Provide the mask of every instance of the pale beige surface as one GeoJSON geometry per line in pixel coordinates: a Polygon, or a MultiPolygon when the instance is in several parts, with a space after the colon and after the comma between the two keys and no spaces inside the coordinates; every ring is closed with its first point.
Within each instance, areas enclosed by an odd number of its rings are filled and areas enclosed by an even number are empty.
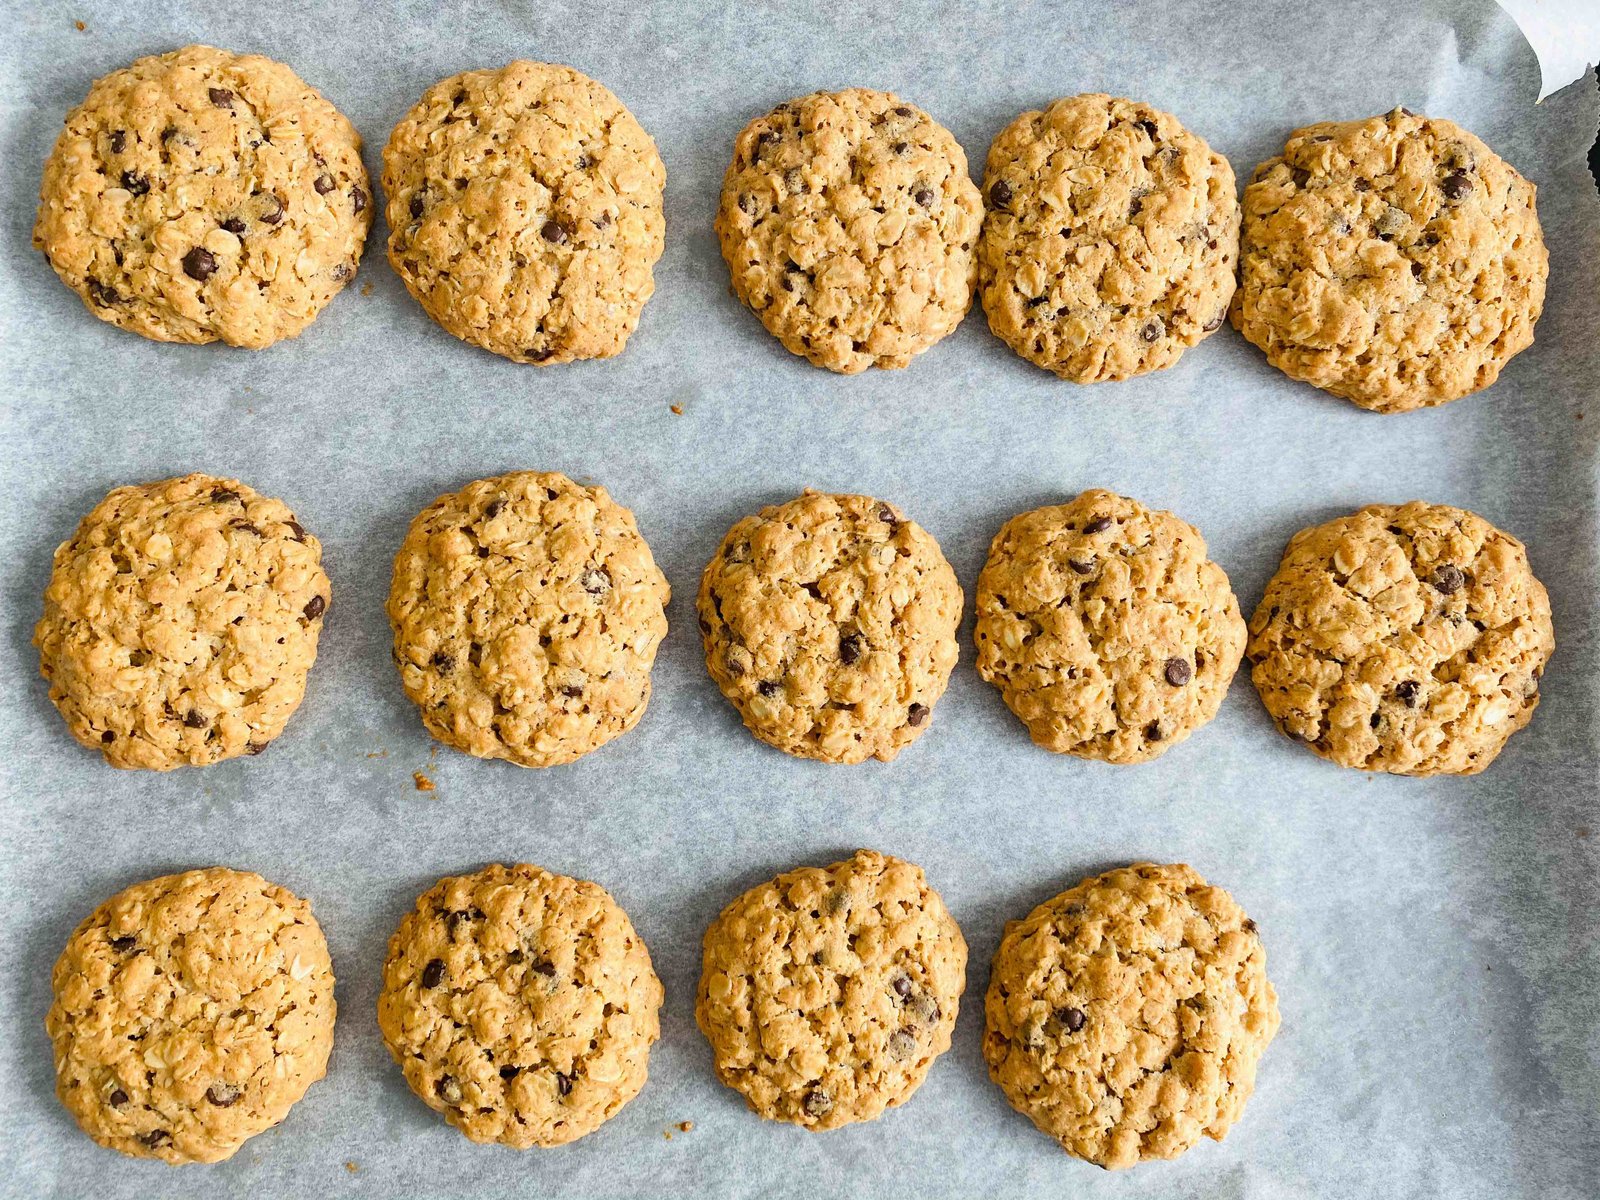
{"type": "Polygon", "coordinates": [[[130,1156],[161,1159],[170,1164],[219,1161],[233,1155],[244,1141],[278,1123],[327,1068],[335,1018],[334,977],[324,936],[306,901],[254,874],[217,867],[154,879],[130,887],[102,904],[73,933],[52,972],[54,1000],[45,1023],[54,1047],[58,1097],[93,1140],[130,1156]]]}
{"type": "Polygon", "coordinates": [[[998,687],[1035,742],[1053,751],[1121,763],[1146,761],[1164,753],[1214,717],[1239,664],[1246,640],[1246,628],[1224,570],[1209,558],[1200,531],[1169,512],[1149,510],[1136,501],[1096,488],[1063,505],[1041,508],[1014,517],[996,534],[977,588],[975,637],[979,675],[998,687]]]}
{"type": "Polygon", "coordinates": [[[283,729],[303,698],[331,591],[318,543],[280,500],[260,495],[238,481],[195,475],[114,489],[58,548],[34,639],[52,700],[81,744],[99,750],[112,766],[164,770],[261,752],[283,729]]]}
{"type": "Polygon", "coordinates": [[[1232,309],[1232,323],[1282,371],[1377,412],[1399,412],[1448,402],[1492,385],[1509,359],[1532,343],[1545,292],[1549,260],[1535,208],[1535,188],[1474,135],[1450,122],[1397,110],[1361,121],[1318,123],[1293,132],[1280,156],[1258,165],[1244,194],[1240,285],[1232,309]]]}
{"type": "Polygon", "coordinates": [[[1524,544],[1469,511],[1415,501],[1401,506],[1378,505],[1294,535],[1250,623],[1252,678],[1269,712],[1285,734],[1339,765],[1411,775],[1472,774],[1487,768],[1514,733],[1528,724],[1539,701],[1539,679],[1555,647],[1549,597],[1533,573],[1524,544]]]}
{"type": "Polygon", "coordinates": [[[791,754],[833,763],[856,763],[872,757],[888,761],[927,729],[959,655],[956,636],[963,600],[959,583],[933,537],[891,505],[866,496],[807,493],[742,519],[731,528],[703,573],[696,605],[709,673],[757,738],[791,754]]]}
{"type": "Polygon", "coordinates": [[[980,249],[982,299],[992,331],[1025,358],[1065,379],[1083,383],[1121,379],[1174,365],[1180,355],[1223,324],[1234,289],[1240,218],[1230,163],[1171,115],[1142,103],[1098,93],[1059,99],[1041,111],[1024,112],[996,137],[989,152],[982,191],[988,206],[980,249]]]}
{"type": "Polygon", "coordinates": [[[705,934],[696,1020],[712,1047],[716,1072],[723,1083],[739,1091],[755,1113],[817,1132],[871,1119],[907,1100],[922,1083],[935,1058],[948,1049],[965,980],[967,949],[959,928],[918,866],[864,849],[850,859],[824,868],[799,868],[747,892],[728,905],[705,934]]]}
{"type": "Polygon", "coordinates": [[[457,337],[521,363],[553,364],[620,354],[654,290],[653,267],[664,249],[664,166],[650,136],[608,88],[569,67],[518,60],[500,69],[467,71],[434,84],[393,130],[383,156],[391,265],[432,318],[457,337]]]}
{"type": "Polygon", "coordinates": [[[891,94],[858,88],[797,98],[752,121],[737,136],[715,223],[735,294],[789,350],[822,367],[849,375],[871,367],[898,368],[955,329],[970,306],[977,275],[976,249],[983,204],[968,174],[966,155],[950,133],[925,113],[891,94]]]}
{"type": "Polygon", "coordinates": [[[602,887],[526,865],[494,865],[471,875],[443,879],[418,899],[391,939],[378,1002],[378,1020],[385,1042],[415,1094],[474,1142],[497,1142],[520,1149],[562,1145],[595,1130],[640,1091],[646,1079],[649,1050],[660,1034],[658,1014],[664,995],[645,946],[622,909],[602,887]]]}
{"type": "Polygon", "coordinates": [[[373,215],[371,187],[360,156],[361,140],[349,121],[287,66],[259,56],[193,46],[139,60],[100,79],[69,116],[44,170],[33,242],[95,316],[155,340],[197,343],[216,341],[257,349],[298,334],[354,276],[373,215]]]}
{"type": "Polygon", "coordinates": [[[1144,864],[1118,869],[1084,881],[1036,908],[1026,919],[1009,923],[994,960],[986,1002],[984,1053],[992,1077],[1012,1104],[1071,1154],[1112,1170],[1179,1155],[1206,1136],[1220,1141],[1240,1116],[1253,1090],[1258,1062],[1280,1025],[1276,994],[1266,976],[1265,953],[1255,925],[1223,889],[1209,885],[1188,866],[1144,864]]]}
{"type": "Polygon", "coordinates": [[[613,502],[602,487],[582,487],[560,474],[525,471],[473,482],[459,492],[440,497],[414,519],[395,560],[388,607],[402,683],[434,737],[468,753],[534,767],[569,763],[634,727],[649,703],[651,666],[667,627],[664,609],[671,592],[629,510],[613,502]]]}

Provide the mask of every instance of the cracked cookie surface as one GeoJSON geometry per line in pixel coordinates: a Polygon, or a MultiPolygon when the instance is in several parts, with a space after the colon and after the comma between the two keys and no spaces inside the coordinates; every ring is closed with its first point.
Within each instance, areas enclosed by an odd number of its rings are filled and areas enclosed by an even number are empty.
{"type": "Polygon", "coordinates": [[[246,1140],[281,1122],[310,1085],[324,1076],[332,1044],[335,1013],[334,978],[324,937],[307,901],[255,874],[218,867],[159,878],[134,885],[101,904],[73,933],[52,972],[54,998],[45,1023],[54,1047],[58,1097],[86,1133],[100,1144],[131,1156],[160,1159],[172,1164],[221,1161],[233,1155],[246,1140]]]}
{"type": "Polygon", "coordinates": [[[1041,905],[1024,920],[1009,923],[995,956],[986,1001],[984,1053],[992,1077],[1012,1104],[1071,1154],[1111,1170],[1178,1156],[1205,1136],[1220,1141],[1241,1115],[1254,1087],[1258,1061],[1280,1025],[1276,995],[1266,975],[1265,952],[1254,924],[1223,889],[1209,885],[1187,865],[1137,864],[1088,879],[1041,905]]]}
{"type": "Polygon", "coordinates": [[[1009,708],[1026,724],[1034,741],[1052,751],[1121,763],[1142,762],[1161,755],[1215,716],[1243,654],[1247,630],[1224,570],[1210,559],[1200,532],[1171,513],[1150,510],[1135,501],[1096,488],[1066,504],[1038,509],[1012,518],[996,535],[977,587],[975,636],[978,673],[1000,690],[1009,708]]]}
{"type": "Polygon", "coordinates": [[[1083,383],[1123,379],[1166,367],[1224,323],[1235,284],[1240,215],[1230,163],[1170,115],[1147,105],[1098,93],[1059,99],[1044,110],[1022,113],[992,143],[983,180],[988,210],[980,246],[982,300],[992,331],[1023,357],[1066,380],[1083,383]]]}
{"type": "Polygon", "coordinates": [[[639,1092],[646,1080],[649,1049],[658,1038],[663,991],[645,947],[625,913],[602,887],[530,866],[494,864],[474,874],[443,879],[419,898],[390,941],[378,1003],[378,1021],[386,1044],[415,1094],[473,1142],[505,1144],[520,1149],[561,1145],[593,1132],[639,1092]]]}
{"type": "Polygon", "coordinates": [[[703,575],[696,604],[709,672],[756,738],[794,755],[838,764],[891,759],[926,730],[959,655],[956,637],[963,599],[956,577],[932,536],[890,504],[863,496],[808,493],[740,520],[729,531],[703,575]]]}
{"type": "Polygon", "coordinates": [[[1232,323],[1284,373],[1372,410],[1391,413],[1442,404],[1490,386],[1511,358],[1531,344],[1544,299],[1549,260],[1535,209],[1535,188],[1474,135],[1450,122],[1397,110],[1365,120],[1314,124],[1292,133],[1282,155],[1258,165],[1244,194],[1240,284],[1232,308],[1232,323]]]}
{"type": "Polygon", "coordinates": [[[355,275],[373,213],[370,184],[361,159],[361,140],[349,121],[287,66],[262,57],[191,45],[164,55],[144,57],[94,83],[85,101],[70,113],[45,167],[32,243],[96,317],[154,340],[261,348],[300,333],[355,275]]]}
{"type": "Polygon", "coordinates": [[[475,755],[537,768],[571,762],[635,727],[650,700],[650,669],[667,628],[665,608],[671,592],[629,510],[613,502],[604,488],[580,486],[561,474],[523,471],[478,481],[434,501],[414,519],[395,560],[387,609],[394,633],[394,653],[406,693],[418,705],[427,731],[447,744],[475,755]]]}
{"type": "Polygon", "coordinates": [[[791,1122],[817,1132],[871,1119],[911,1098],[937,1057],[948,1048],[964,986],[967,949],[959,928],[918,866],[865,849],[830,867],[795,869],[747,892],[727,906],[706,933],[695,1020],[711,1045],[718,1079],[744,1096],[750,1108],[764,1118],[791,1122]]]}
{"type": "Polygon", "coordinates": [[[281,501],[261,495],[238,481],[195,475],[115,489],[83,519],[72,538],[58,547],[34,639],[51,697],[75,738],[117,767],[162,770],[260,753],[284,728],[303,697],[332,591],[320,563],[320,544],[281,501]]]}
{"type": "Polygon", "coordinates": [[[1549,595],[1533,573],[1523,544],[1472,512],[1415,501],[1402,505],[1376,505],[1294,535],[1249,625],[1252,677],[1266,707],[1283,733],[1341,766],[1409,775],[1474,774],[1488,767],[1514,733],[1528,724],[1539,701],[1539,679],[1555,647],[1549,595]]]}
{"type": "Polygon", "coordinates": [[[854,89],[799,97],[750,122],[737,136],[715,223],[735,294],[789,350],[828,370],[849,374],[871,367],[898,368],[954,330],[970,307],[977,270],[975,251],[982,218],[982,201],[969,176],[966,156],[952,135],[926,114],[889,93],[854,89]]]}
{"type": "Polygon", "coordinates": [[[606,87],[566,66],[516,60],[502,69],[467,71],[434,84],[395,128],[383,153],[390,263],[434,321],[456,337],[520,363],[551,364],[614,356],[622,351],[654,289],[653,269],[664,248],[663,192],[666,174],[654,142],[624,105],[606,87]]]}

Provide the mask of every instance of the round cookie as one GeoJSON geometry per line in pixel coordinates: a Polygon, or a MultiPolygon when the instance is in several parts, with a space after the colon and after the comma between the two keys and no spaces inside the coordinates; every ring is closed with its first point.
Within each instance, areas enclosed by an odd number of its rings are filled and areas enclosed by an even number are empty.
{"type": "Polygon", "coordinates": [[[978,674],[997,687],[1037,744],[1056,752],[1117,763],[1148,762],[1214,718],[1243,654],[1247,631],[1224,570],[1210,559],[1200,532],[1169,512],[1149,510],[1138,502],[1096,488],[1067,504],[1036,509],[1008,520],[994,539],[978,585],[975,635],[978,674]]]}
{"type": "Polygon", "coordinates": [[[832,371],[853,375],[869,367],[898,368],[954,330],[970,307],[977,271],[975,249],[982,219],[982,201],[969,176],[966,157],[955,137],[926,114],[889,93],[854,89],[799,97],[750,122],[737,136],[715,223],[735,294],[790,351],[832,371]]]}
{"type": "Polygon", "coordinates": [[[198,45],[139,60],[95,82],[84,102],[71,112],[44,169],[33,243],[96,317],[155,340],[262,348],[300,333],[354,276],[374,213],[358,133],[345,117],[288,67],[268,59],[198,45]]]}
{"type": "Polygon", "coordinates": [[[216,867],[139,882],[103,903],[74,931],[52,972],[54,998],[45,1023],[54,1047],[58,1097],[86,1134],[100,1144],[128,1155],[178,1164],[227,1160],[248,1139],[281,1122],[310,1085],[323,1077],[332,1046],[335,1014],[334,978],[325,939],[307,901],[255,874],[216,867]]]}
{"type": "Polygon", "coordinates": [[[739,1092],[757,1115],[819,1131],[877,1118],[887,1108],[903,1104],[922,1083],[935,1058],[948,1049],[965,980],[967,950],[960,929],[917,866],[864,849],[845,861],[823,868],[799,868],[747,892],[727,906],[706,932],[695,1020],[712,1047],[718,1079],[739,1092]]]}
{"type": "Polygon", "coordinates": [[[1119,380],[1171,366],[1189,348],[1223,325],[1234,289],[1240,218],[1233,173],[1228,161],[1168,114],[1136,101],[1092,94],[1059,99],[1042,111],[1024,112],[994,139],[988,157],[983,186],[988,208],[980,248],[982,299],[991,330],[1021,356],[1062,378],[1080,383],[1119,380]]]}
{"type": "Polygon", "coordinates": [[[984,1052],[991,1076],[1014,1107],[1071,1154],[1110,1170],[1178,1156],[1205,1136],[1220,1141],[1240,1116],[1253,1090],[1258,1061],[1280,1026],[1276,994],[1266,975],[1265,953],[1255,925],[1223,889],[1209,885],[1187,865],[1136,864],[1086,880],[1041,905],[1025,919],[1008,923],[993,963],[986,1001],[984,1052]]]}
{"type": "Polygon", "coordinates": [[[640,1091],[646,1080],[649,1049],[658,1038],[663,990],[644,944],[621,908],[600,885],[553,874],[534,866],[494,864],[472,875],[443,879],[419,898],[390,941],[377,1008],[382,1038],[415,1094],[475,1143],[499,1143],[521,1149],[562,1145],[594,1131],[640,1091]]]}
{"type": "Polygon", "coordinates": [[[192,475],[113,490],[80,524],[72,539],[59,545],[34,640],[51,697],[77,741],[101,752],[114,767],[165,770],[260,753],[282,731],[303,698],[331,591],[320,561],[320,544],[281,501],[260,495],[237,480],[192,475]]]}
{"type": "Polygon", "coordinates": [[[790,754],[832,763],[857,763],[874,757],[888,762],[925,731],[959,655],[956,637],[963,599],[956,577],[932,536],[889,504],[864,496],[822,494],[809,490],[796,499],[743,518],[731,528],[703,574],[696,604],[709,673],[757,738],[790,754]]]}
{"type": "Polygon", "coordinates": [[[1548,258],[1535,208],[1535,188],[1471,133],[1448,121],[1397,110],[1361,121],[1319,123],[1293,132],[1281,155],[1259,165],[1244,193],[1240,284],[1231,313],[1233,324],[1284,373],[1379,412],[1407,411],[1451,401],[1492,385],[1509,359],[1531,344],[1544,299],[1548,258]]]}
{"type": "Polygon", "coordinates": [[[1489,766],[1514,732],[1526,726],[1539,702],[1539,680],[1555,646],[1550,603],[1545,589],[1533,574],[1524,545],[1472,512],[1415,501],[1401,506],[1376,505],[1294,535],[1249,625],[1252,678],[1268,711],[1285,734],[1339,765],[1406,775],[1474,774],[1489,766]]]}
{"type": "Polygon", "coordinates": [[[580,486],[561,474],[524,471],[478,481],[436,500],[415,518],[396,557],[387,608],[394,634],[394,654],[406,693],[418,705],[429,734],[460,750],[533,768],[569,763],[633,728],[644,713],[651,691],[650,670],[667,628],[665,607],[671,592],[629,510],[613,502],[604,488],[580,486]]]}
{"type": "Polygon", "coordinates": [[[468,71],[433,85],[394,129],[383,154],[391,266],[437,324],[459,338],[517,362],[547,365],[620,354],[654,290],[653,267],[663,252],[665,169],[652,139],[610,90],[569,67],[518,60],[500,69],[468,71]]]}

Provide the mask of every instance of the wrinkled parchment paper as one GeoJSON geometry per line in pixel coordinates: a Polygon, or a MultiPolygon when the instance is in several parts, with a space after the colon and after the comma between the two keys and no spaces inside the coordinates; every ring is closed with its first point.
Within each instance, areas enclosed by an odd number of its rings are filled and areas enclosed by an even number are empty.
{"type": "Polygon", "coordinates": [[[26,4],[5,0],[0,276],[0,586],[4,586],[0,1046],[8,1197],[888,1196],[1591,1197],[1600,1191],[1600,729],[1596,444],[1600,421],[1600,200],[1581,162],[1597,128],[1593,79],[1534,106],[1539,66],[1511,20],[1490,3],[1270,5],[666,4],[26,4]],[[1231,158],[1241,179],[1300,123],[1411,107],[1464,122],[1536,182],[1553,271],[1537,342],[1488,394],[1410,416],[1377,417],[1285,379],[1227,328],[1165,372],[1126,384],[1072,387],[1026,364],[988,334],[980,312],[905,371],[839,379],[789,356],[730,296],[710,224],[733,136],[746,120],[796,93],[857,83],[897,90],[948,124],[979,171],[990,139],[1019,111],[1080,90],[1133,94],[1174,112],[1231,158]],[[1369,502],[1424,498],[1470,507],[1523,538],[1553,598],[1559,644],[1536,719],[1486,774],[1462,781],[1371,778],[1326,764],[1276,734],[1242,675],[1215,723],[1152,765],[1117,769],[1040,752],[972,668],[969,616],[961,665],[928,733],[894,763],[837,769],[790,759],[751,740],[704,673],[691,604],[701,566],[736,516],[810,486],[892,497],[939,538],[970,594],[993,532],[1012,513],[1103,484],[1197,523],[1250,612],[1291,533],[1369,502]],[[299,340],[262,352],[157,345],[95,321],[28,246],[40,162],[92,79],[136,57],[196,40],[277,56],[327,93],[363,130],[374,175],[388,130],[428,84],[451,72],[525,56],[572,63],[612,86],[658,140],[668,167],[669,245],[639,331],[621,359],[547,370],[513,366],[434,328],[387,268],[376,228],[358,279],[299,340]],[[1284,1016],[1247,1113],[1226,1142],[1113,1177],[1067,1157],[1007,1105],[981,1064],[982,995],[1002,924],[1088,873],[1140,858],[1187,861],[1230,890],[1261,924],[1284,1016]],[[54,548],[111,486],[197,469],[238,476],[287,501],[323,540],[335,592],[306,702],[263,756],[163,776],[114,772],[72,742],[48,701],[29,640],[54,548]],[[331,1071],[281,1125],[214,1169],[133,1162],[90,1144],[54,1100],[45,1015],[51,965],[73,926],[107,895],[140,878],[213,862],[252,868],[312,899],[335,953],[340,1017],[331,1071]],[[635,511],[676,591],[650,709],[638,730],[574,766],[535,773],[433,747],[397,683],[382,609],[392,553],[415,510],[469,479],[519,467],[555,468],[605,485],[635,511]],[[401,915],[436,877],[517,858],[602,881],[630,911],[667,985],[664,1030],[644,1093],[598,1134],[551,1153],[473,1147],[413,1098],[378,1040],[373,1003],[386,941],[401,915]],[[875,1123],[821,1136],[759,1121],[716,1082],[692,1013],[702,929],[735,893],[794,864],[830,862],[865,844],[922,863],[966,931],[972,963],[955,1044],[911,1102],[875,1123]]]}

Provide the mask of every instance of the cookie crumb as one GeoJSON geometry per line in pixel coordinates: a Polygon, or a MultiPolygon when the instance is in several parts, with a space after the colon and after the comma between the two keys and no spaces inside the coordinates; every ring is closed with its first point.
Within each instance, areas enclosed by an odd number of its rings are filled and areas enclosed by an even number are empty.
{"type": "Polygon", "coordinates": [[[1581,839],[1586,839],[1591,836],[1591,831],[1589,827],[1585,826],[1577,827],[1576,836],[1581,839]]]}
{"type": "Polygon", "coordinates": [[[677,1127],[680,1132],[687,1133],[693,1131],[695,1126],[693,1121],[684,1121],[679,1123],[677,1127]]]}
{"type": "Polygon", "coordinates": [[[85,31],[87,27],[85,22],[81,20],[76,20],[74,24],[77,31],[81,32],[85,31]]]}
{"type": "Polygon", "coordinates": [[[421,771],[418,771],[413,774],[416,790],[420,792],[430,792],[435,790],[436,786],[434,781],[421,771]]]}
{"type": "Polygon", "coordinates": [[[670,411],[675,415],[683,415],[684,411],[683,406],[676,404],[672,404],[670,407],[670,411]]]}
{"type": "Polygon", "coordinates": [[[364,283],[360,289],[360,293],[363,297],[367,297],[373,294],[374,286],[371,282],[364,283]]]}
{"type": "Polygon", "coordinates": [[[358,1164],[354,1161],[348,1161],[343,1165],[346,1171],[351,1174],[355,1174],[359,1172],[360,1168],[358,1164]]]}

